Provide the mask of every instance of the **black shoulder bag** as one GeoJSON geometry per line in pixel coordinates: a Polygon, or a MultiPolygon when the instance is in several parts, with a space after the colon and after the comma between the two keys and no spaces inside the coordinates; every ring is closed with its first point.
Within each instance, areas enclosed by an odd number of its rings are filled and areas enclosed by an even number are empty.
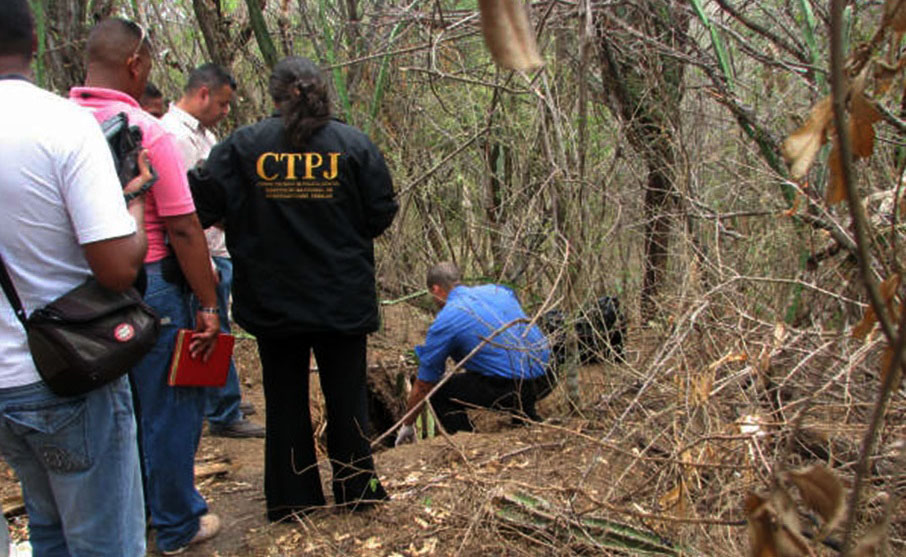
{"type": "Polygon", "coordinates": [[[160,321],[154,310],[143,301],[134,287],[120,293],[105,288],[93,278],[39,309],[27,317],[4,262],[0,256],[0,284],[18,318],[25,328],[32,358],[42,379],[55,394],[62,396],[75,396],[88,392],[120,377],[134,367],[155,344],[160,331],[160,321]]]}

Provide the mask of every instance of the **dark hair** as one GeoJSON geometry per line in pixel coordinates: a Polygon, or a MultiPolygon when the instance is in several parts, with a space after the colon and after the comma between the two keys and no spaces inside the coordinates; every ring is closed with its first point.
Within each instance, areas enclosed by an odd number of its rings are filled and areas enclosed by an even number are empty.
{"type": "Polygon", "coordinates": [[[184,91],[188,93],[198,90],[200,87],[205,86],[212,90],[217,90],[225,85],[229,85],[234,91],[237,87],[236,79],[219,65],[212,63],[206,63],[194,69],[189,75],[184,91]]]}
{"type": "Polygon", "coordinates": [[[148,81],[142,96],[143,98],[152,99],[162,98],[163,94],[152,82],[148,81]]]}
{"type": "Polygon", "coordinates": [[[33,50],[34,24],[28,0],[3,0],[4,5],[0,12],[0,55],[7,56],[20,56],[27,60],[31,58],[33,50]]]}
{"type": "Polygon", "coordinates": [[[287,137],[291,146],[300,150],[314,132],[330,121],[330,107],[327,86],[318,67],[310,59],[294,56],[285,58],[275,65],[269,80],[269,93],[282,114],[287,137]]]}

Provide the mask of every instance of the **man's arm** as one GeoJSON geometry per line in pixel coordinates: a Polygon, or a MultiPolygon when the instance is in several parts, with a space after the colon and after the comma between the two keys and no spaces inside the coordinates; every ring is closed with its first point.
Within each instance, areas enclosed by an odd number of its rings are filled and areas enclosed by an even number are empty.
{"type": "MultiPolygon", "coordinates": [[[[144,225],[145,197],[143,193],[129,201],[127,208],[136,223],[136,232],[127,236],[89,243],[83,246],[86,260],[96,279],[103,287],[120,292],[132,286],[142,266],[147,249],[147,239],[144,225]]],[[[130,193],[138,190],[152,178],[148,163],[147,153],[143,151],[139,157],[139,166],[140,174],[128,183],[123,190],[124,193],[130,193]]]]}
{"type": "Polygon", "coordinates": [[[147,246],[143,231],[123,237],[90,243],[83,246],[86,260],[96,280],[103,286],[113,291],[122,292],[132,286],[138,275],[147,246]]]}
{"type": "MultiPolygon", "coordinates": [[[[420,379],[416,379],[409,397],[407,407],[407,413],[414,408],[421,406],[425,397],[438,382],[434,382],[424,381],[420,379]]],[[[417,419],[419,412],[414,412],[411,416],[404,421],[404,425],[413,425],[417,419]]]]}
{"type": "Polygon", "coordinates": [[[163,218],[173,251],[189,285],[200,302],[200,308],[196,315],[196,333],[193,338],[191,351],[194,357],[201,356],[205,361],[213,351],[219,331],[220,324],[218,314],[206,311],[207,308],[217,308],[216,281],[210,262],[210,256],[205,238],[197,216],[194,212],[187,214],[163,218]]]}

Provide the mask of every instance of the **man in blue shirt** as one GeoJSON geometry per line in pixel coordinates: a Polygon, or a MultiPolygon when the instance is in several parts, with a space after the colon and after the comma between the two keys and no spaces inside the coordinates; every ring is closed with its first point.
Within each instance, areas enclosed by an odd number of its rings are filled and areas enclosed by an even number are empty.
{"type": "MultiPolygon", "coordinates": [[[[427,273],[427,286],[440,310],[428,331],[424,345],[415,347],[419,362],[418,375],[409,399],[409,409],[419,405],[444,374],[447,357],[463,363],[464,373],[456,373],[430,399],[434,411],[447,433],[473,430],[465,410],[471,406],[505,410],[538,421],[534,403],[550,392],[555,376],[548,372],[549,346],[544,334],[534,325],[529,326],[529,320],[512,290],[504,286],[492,284],[471,287],[460,284],[461,272],[453,262],[443,262],[432,267],[427,273]]],[[[414,441],[414,415],[403,426],[397,434],[397,445],[414,441]]]]}

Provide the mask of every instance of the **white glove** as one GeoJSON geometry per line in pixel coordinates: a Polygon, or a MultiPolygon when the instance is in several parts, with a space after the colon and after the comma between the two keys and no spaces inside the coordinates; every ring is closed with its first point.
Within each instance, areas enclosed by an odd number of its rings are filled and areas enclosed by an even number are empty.
{"type": "Polygon", "coordinates": [[[416,440],[416,434],[415,429],[413,425],[407,425],[403,424],[400,428],[397,435],[394,446],[398,447],[405,444],[414,443],[416,440]]]}

